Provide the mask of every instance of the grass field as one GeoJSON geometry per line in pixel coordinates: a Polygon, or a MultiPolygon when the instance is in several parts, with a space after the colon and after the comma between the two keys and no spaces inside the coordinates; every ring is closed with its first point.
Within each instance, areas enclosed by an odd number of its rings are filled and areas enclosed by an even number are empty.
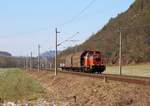
{"type": "MultiPolygon", "coordinates": [[[[141,64],[139,65],[134,65],[122,66],[122,74],[126,75],[130,75],[141,76],[150,77],[150,64],[141,64]]],[[[119,66],[107,66],[106,69],[107,70],[103,73],[105,73],[119,74],[119,66]]]]}
{"type": "Polygon", "coordinates": [[[33,79],[23,71],[19,69],[0,69],[0,99],[3,100],[14,100],[12,101],[17,100],[32,100],[37,98],[43,95],[44,94],[44,90],[38,82],[33,79]]]}

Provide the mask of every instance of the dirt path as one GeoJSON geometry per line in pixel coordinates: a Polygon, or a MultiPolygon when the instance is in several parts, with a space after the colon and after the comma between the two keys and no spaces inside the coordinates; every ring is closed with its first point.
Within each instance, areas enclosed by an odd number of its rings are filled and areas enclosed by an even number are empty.
{"type": "Polygon", "coordinates": [[[53,102],[55,104],[59,106],[149,106],[150,104],[150,86],[146,86],[131,84],[118,82],[112,81],[108,81],[106,84],[103,80],[86,77],[81,77],[74,75],[62,74],[62,73],[57,75],[59,76],[55,77],[54,78],[53,73],[49,72],[42,72],[38,73],[34,72],[29,72],[30,76],[31,75],[36,79],[40,81],[44,88],[45,87],[48,91],[47,98],[46,98],[49,102],[53,102]]]}

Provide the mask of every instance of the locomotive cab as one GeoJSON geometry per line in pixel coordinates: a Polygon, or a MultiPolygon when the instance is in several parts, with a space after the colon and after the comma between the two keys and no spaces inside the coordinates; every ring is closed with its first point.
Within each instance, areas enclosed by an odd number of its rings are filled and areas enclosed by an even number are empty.
{"type": "Polygon", "coordinates": [[[95,53],[93,56],[93,64],[94,66],[98,66],[101,65],[101,57],[100,53],[95,53]]]}
{"type": "Polygon", "coordinates": [[[102,58],[101,53],[99,52],[95,52],[93,56],[93,64],[92,68],[94,72],[100,72],[100,73],[104,71],[105,70],[105,66],[103,61],[102,58]]]}
{"type": "Polygon", "coordinates": [[[86,68],[87,69],[91,72],[103,72],[105,70],[105,66],[104,65],[101,57],[101,53],[97,51],[91,51],[87,52],[84,58],[84,65],[86,68]]]}

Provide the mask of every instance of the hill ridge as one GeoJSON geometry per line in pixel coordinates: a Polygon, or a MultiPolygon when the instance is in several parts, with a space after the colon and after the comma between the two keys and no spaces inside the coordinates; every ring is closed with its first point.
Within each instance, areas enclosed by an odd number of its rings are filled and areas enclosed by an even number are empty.
{"type": "Polygon", "coordinates": [[[105,56],[105,57],[109,59],[110,60],[106,62],[110,64],[114,64],[118,63],[119,54],[119,35],[118,30],[121,26],[122,30],[121,31],[122,35],[123,59],[124,64],[134,63],[145,62],[149,62],[150,60],[150,29],[150,0],[136,0],[129,8],[128,10],[122,13],[118,14],[118,16],[114,18],[111,18],[107,24],[100,30],[95,34],[93,35],[82,44],[80,45],[78,45],[72,48],[69,48],[61,53],[60,56],[66,55],[71,53],[86,50],[90,50],[92,49],[101,51],[105,56]]]}

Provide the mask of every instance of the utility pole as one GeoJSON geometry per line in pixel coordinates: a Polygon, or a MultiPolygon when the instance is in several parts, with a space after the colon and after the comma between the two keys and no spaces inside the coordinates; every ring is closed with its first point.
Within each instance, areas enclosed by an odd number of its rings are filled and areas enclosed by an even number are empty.
{"type": "Polygon", "coordinates": [[[40,45],[38,45],[38,71],[40,71],[40,45]]]}
{"type": "Polygon", "coordinates": [[[26,70],[28,70],[28,55],[26,58],[26,70]]]}
{"type": "Polygon", "coordinates": [[[26,64],[27,64],[27,60],[25,56],[24,58],[24,69],[26,70],[27,69],[26,64]]]}
{"type": "Polygon", "coordinates": [[[44,68],[47,69],[47,59],[45,59],[44,62],[44,68]]]}
{"type": "Polygon", "coordinates": [[[26,56],[26,68],[28,71],[28,56],[26,56]]]}
{"type": "Polygon", "coordinates": [[[119,40],[120,44],[118,45],[120,45],[119,52],[119,67],[120,75],[122,75],[122,35],[121,28],[119,29],[119,33],[120,39],[119,40]]]}
{"type": "Polygon", "coordinates": [[[30,54],[30,70],[32,70],[32,51],[30,54]]]}
{"type": "Polygon", "coordinates": [[[61,33],[59,32],[58,32],[57,27],[55,30],[56,34],[56,37],[55,41],[56,39],[55,44],[56,42],[55,47],[55,76],[57,76],[57,46],[58,48],[57,39],[58,33],[61,33]]]}

